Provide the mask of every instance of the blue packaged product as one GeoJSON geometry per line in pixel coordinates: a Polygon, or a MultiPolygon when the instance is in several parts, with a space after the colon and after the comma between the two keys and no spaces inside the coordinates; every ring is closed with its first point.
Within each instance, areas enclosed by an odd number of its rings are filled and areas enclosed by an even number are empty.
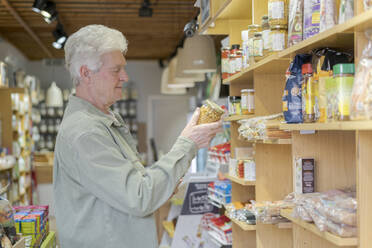
{"type": "Polygon", "coordinates": [[[311,59],[311,55],[307,54],[300,54],[296,55],[290,66],[288,75],[287,76],[286,84],[283,95],[282,99],[283,105],[283,112],[286,123],[303,123],[302,108],[302,96],[301,92],[302,76],[301,68],[303,64],[309,62],[311,59]]]}

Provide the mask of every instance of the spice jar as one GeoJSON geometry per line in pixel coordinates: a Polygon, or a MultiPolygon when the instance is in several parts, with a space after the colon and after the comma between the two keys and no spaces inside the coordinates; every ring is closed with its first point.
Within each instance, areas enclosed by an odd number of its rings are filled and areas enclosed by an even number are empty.
{"type": "Polygon", "coordinates": [[[224,111],[220,106],[213,102],[209,100],[206,100],[205,104],[200,108],[200,118],[199,116],[198,124],[209,123],[218,121],[224,113],[224,111]]]}
{"type": "Polygon", "coordinates": [[[241,109],[241,97],[237,96],[229,96],[229,104],[228,108],[229,112],[229,115],[240,115],[242,114],[241,109]]]}
{"type": "Polygon", "coordinates": [[[234,65],[235,67],[235,74],[241,72],[243,67],[242,60],[242,49],[238,49],[235,53],[235,61],[234,65]]]}
{"type": "Polygon", "coordinates": [[[270,26],[277,25],[286,25],[288,24],[287,15],[288,17],[288,12],[286,0],[269,0],[268,3],[268,13],[269,22],[270,26]]]}
{"type": "Polygon", "coordinates": [[[265,14],[263,17],[262,15],[262,20],[261,27],[262,31],[263,47],[263,56],[266,56],[269,52],[269,39],[270,27],[267,14],[266,16],[265,14]]]}
{"type": "Polygon", "coordinates": [[[243,68],[247,68],[249,66],[249,62],[248,39],[248,30],[243,30],[242,32],[241,30],[242,46],[242,66],[243,68]]]}
{"type": "Polygon", "coordinates": [[[263,43],[262,34],[261,32],[258,32],[254,33],[254,46],[253,44],[254,50],[254,54],[253,52],[255,63],[263,58],[263,43]]]}
{"type": "Polygon", "coordinates": [[[270,26],[269,43],[270,49],[270,53],[276,52],[284,50],[287,46],[287,26],[277,25],[273,26],[270,26]]]}
{"type": "Polygon", "coordinates": [[[235,74],[236,72],[236,62],[237,51],[239,50],[240,46],[239,44],[233,44],[230,50],[229,59],[229,76],[231,76],[235,74]]]}
{"type": "Polygon", "coordinates": [[[255,114],[254,113],[255,108],[254,103],[254,89],[242,89],[241,92],[241,110],[243,115],[255,114]]]}
{"type": "Polygon", "coordinates": [[[230,49],[228,47],[224,47],[222,48],[221,49],[221,67],[222,79],[227,79],[229,76],[229,59],[230,49]]]}
{"type": "Polygon", "coordinates": [[[341,121],[350,120],[350,107],[351,97],[354,80],[355,67],[354,64],[338,64],[333,67],[334,78],[335,80],[335,84],[337,91],[337,104],[338,108],[337,115],[337,119],[341,121]]]}
{"type": "Polygon", "coordinates": [[[259,25],[253,24],[248,26],[248,44],[249,56],[249,60],[250,64],[253,64],[254,62],[254,33],[258,32],[260,27],[259,25]]]}

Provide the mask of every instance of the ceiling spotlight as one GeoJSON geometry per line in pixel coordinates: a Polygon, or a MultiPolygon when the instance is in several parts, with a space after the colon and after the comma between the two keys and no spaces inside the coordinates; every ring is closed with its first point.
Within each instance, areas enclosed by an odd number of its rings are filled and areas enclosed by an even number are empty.
{"type": "Polygon", "coordinates": [[[62,24],[58,23],[55,30],[53,31],[53,35],[55,39],[55,41],[61,44],[62,44],[66,41],[67,37],[67,35],[64,30],[62,24]]]}
{"type": "Polygon", "coordinates": [[[48,18],[46,17],[44,17],[44,20],[49,24],[50,24],[57,19],[58,13],[59,12],[55,11],[52,16],[48,18]]]}
{"type": "Polygon", "coordinates": [[[35,0],[32,6],[32,10],[37,13],[40,13],[42,9],[44,9],[46,5],[46,0],[35,0]]]}
{"type": "Polygon", "coordinates": [[[59,49],[61,49],[63,45],[64,44],[61,44],[57,42],[53,42],[52,44],[54,48],[59,49]]]}
{"type": "Polygon", "coordinates": [[[153,9],[149,7],[151,6],[149,5],[151,5],[150,0],[144,0],[142,3],[141,8],[139,10],[139,17],[152,17],[152,15],[153,9]]]}
{"type": "Polygon", "coordinates": [[[55,3],[51,1],[47,1],[44,8],[40,10],[42,11],[40,12],[43,17],[47,18],[51,18],[56,12],[56,7],[55,3]]]}
{"type": "Polygon", "coordinates": [[[198,29],[199,26],[198,25],[196,21],[196,20],[193,19],[193,20],[187,23],[184,28],[184,33],[186,37],[190,37],[194,36],[194,35],[198,29]]]}

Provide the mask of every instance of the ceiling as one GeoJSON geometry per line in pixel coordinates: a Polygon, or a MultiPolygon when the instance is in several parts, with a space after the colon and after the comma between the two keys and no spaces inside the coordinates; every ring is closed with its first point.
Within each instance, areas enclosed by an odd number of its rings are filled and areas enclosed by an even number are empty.
{"type": "MultiPolygon", "coordinates": [[[[185,24],[194,18],[197,14],[198,9],[193,6],[196,0],[150,0],[153,11],[153,17],[138,17],[138,10],[141,6],[142,0],[54,0],[59,16],[60,21],[64,28],[67,34],[71,34],[86,25],[93,24],[102,24],[120,30],[126,37],[129,42],[128,51],[126,55],[127,59],[163,59],[169,57],[175,50],[183,35],[183,29],[185,24]]],[[[41,15],[32,11],[31,8],[34,0],[0,0],[0,36],[15,46],[30,60],[38,60],[46,58],[64,58],[63,49],[59,50],[55,49],[52,45],[54,38],[51,32],[55,29],[56,23],[48,24],[45,22],[41,15]],[[36,38],[29,34],[24,26],[19,23],[23,20],[29,27],[31,32],[36,33],[36,38]],[[18,14],[22,20],[16,19],[10,8],[14,9],[16,15],[18,14]],[[41,41],[42,45],[38,44],[37,39],[41,41]],[[42,49],[43,44],[48,51],[42,49]]]]}

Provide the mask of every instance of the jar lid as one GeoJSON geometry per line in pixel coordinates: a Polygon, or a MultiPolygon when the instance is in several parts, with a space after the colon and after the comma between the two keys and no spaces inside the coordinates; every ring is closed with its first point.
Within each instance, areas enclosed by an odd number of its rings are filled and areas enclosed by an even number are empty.
{"type": "Polygon", "coordinates": [[[262,36],[262,32],[256,32],[255,31],[254,36],[258,36],[256,37],[261,36],[262,36]]]}
{"type": "Polygon", "coordinates": [[[239,96],[229,96],[229,100],[232,101],[237,100],[241,100],[241,97],[239,96]]]}
{"type": "Polygon", "coordinates": [[[252,89],[243,89],[242,88],[241,93],[246,92],[253,92],[256,90],[252,89]]]}
{"type": "Polygon", "coordinates": [[[333,71],[334,75],[339,74],[354,74],[355,72],[355,65],[353,63],[350,63],[346,64],[337,64],[333,66],[333,71]]]}
{"type": "Polygon", "coordinates": [[[264,15],[260,18],[263,20],[268,20],[268,15],[264,15]]]}
{"type": "Polygon", "coordinates": [[[209,107],[216,111],[217,112],[223,114],[224,112],[224,110],[218,105],[212,101],[208,100],[206,100],[205,104],[209,107]]]}
{"type": "Polygon", "coordinates": [[[303,64],[302,67],[302,74],[312,73],[313,72],[312,65],[309,63],[305,63],[307,64],[303,64]]]}
{"type": "Polygon", "coordinates": [[[287,25],[272,25],[274,26],[270,26],[270,29],[287,29],[287,25]]]}
{"type": "Polygon", "coordinates": [[[240,45],[238,44],[233,44],[231,47],[231,49],[235,50],[233,49],[239,49],[240,47],[240,45]]]}
{"type": "Polygon", "coordinates": [[[228,47],[222,47],[221,50],[230,50],[230,48],[228,47]]]}
{"type": "Polygon", "coordinates": [[[249,29],[259,28],[261,26],[256,24],[252,24],[248,26],[248,30],[249,29]]]}

